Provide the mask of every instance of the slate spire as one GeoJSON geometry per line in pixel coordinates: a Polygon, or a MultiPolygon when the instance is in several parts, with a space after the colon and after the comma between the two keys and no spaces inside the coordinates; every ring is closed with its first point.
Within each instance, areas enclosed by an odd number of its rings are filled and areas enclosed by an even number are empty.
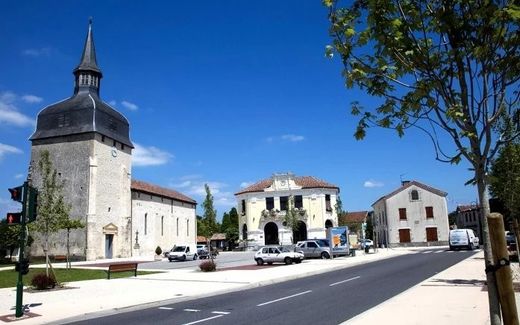
{"type": "Polygon", "coordinates": [[[89,21],[88,31],[79,65],[73,70],[75,77],[75,93],[82,89],[87,89],[95,91],[98,95],[100,80],[102,77],[102,73],[97,63],[95,48],[92,29],[92,17],[89,21]]]}

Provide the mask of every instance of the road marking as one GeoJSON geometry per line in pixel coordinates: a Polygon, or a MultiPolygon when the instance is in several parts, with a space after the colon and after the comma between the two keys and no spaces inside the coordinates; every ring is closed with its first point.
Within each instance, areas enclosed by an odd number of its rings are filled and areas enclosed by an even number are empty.
{"type": "Polygon", "coordinates": [[[166,310],[172,310],[175,308],[169,307],[160,307],[157,309],[166,310]]]}
{"type": "Polygon", "coordinates": [[[435,251],[435,254],[441,253],[445,252],[441,250],[439,251],[435,251]]]}
{"type": "Polygon", "coordinates": [[[219,318],[225,316],[223,315],[217,315],[215,316],[214,316],[202,319],[192,322],[183,324],[184,325],[188,325],[195,324],[203,322],[214,319],[219,318]]]}
{"type": "Polygon", "coordinates": [[[281,298],[274,300],[262,303],[257,305],[257,307],[263,306],[266,305],[280,301],[288,299],[305,294],[312,292],[312,290],[307,290],[309,291],[302,292],[292,295],[281,298]]]}
{"type": "Polygon", "coordinates": [[[230,314],[230,312],[216,311],[212,311],[212,314],[217,314],[226,315],[230,314]]]}
{"type": "Polygon", "coordinates": [[[426,251],[422,252],[422,254],[426,254],[434,252],[432,251],[426,251]]]}
{"type": "Polygon", "coordinates": [[[347,282],[360,278],[360,276],[355,276],[357,277],[350,278],[345,280],[330,284],[329,286],[331,287],[333,286],[347,282]]]}
{"type": "Polygon", "coordinates": [[[193,309],[184,309],[184,311],[189,312],[198,312],[201,310],[193,309]]]}

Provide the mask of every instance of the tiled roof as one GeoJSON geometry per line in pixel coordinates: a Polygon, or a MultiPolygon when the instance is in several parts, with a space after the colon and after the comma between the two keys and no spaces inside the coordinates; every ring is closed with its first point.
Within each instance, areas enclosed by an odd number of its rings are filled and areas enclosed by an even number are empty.
{"type": "Polygon", "coordinates": [[[480,207],[481,206],[477,205],[471,204],[473,205],[458,205],[457,208],[457,212],[463,212],[475,210],[479,209],[480,207]]]}
{"type": "Polygon", "coordinates": [[[203,236],[197,236],[197,243],[201,243],[202,242],[206,243],[207,242],[207,238],[203,236]]]}
{"type": "Polygon", "coordinates": [[[136,191],[143,192],[179,201],[196,204],[198,203],[196,201],[181,193],[174,190],[160,187],[159,186],[136,180],[132,180],[131,185],[131,189],[136,191]]]}
{"type": "Polygon", "coordinates": [[[438,195],[446,197],[448,193],[434,188],[414,180],[415,181],[411,181],[407,182],[403,185],[394,191],[380,198],[375,202],[371,205],[373,206],[378,202],[382,200],[385,200],[390,198],[404,190],[414,185],[425,190],[438,195]]]}
{"type": "Polygon", "coordinates": [[[367,217],[368,215],[368,211],[359,211],[355,212],[349,212],[344,215],[343,219],[345,222],[356,223],[363,223],[367,217]]]}
{"type": "Polygon", "coordinates": [[[226,234],[224,233],[216,233],[212,235],[211,240],[225,240],[226,238],[226,234]]]}
{"type": "MultiPolygon", "coordinates": [[[[312,176],[296,176],[291,178],[293,179],[296,185],[300,186],[305,189],[310,188],[328,188],[340,190],[337,186],[317,178],[312,176]]],[[[257,192],[263,192],[267,188],[271,186],[273,182],[273,178],[268,178],[270,179],[265,179],[258,182],[243,189],[234,195],[238,195],[246,193],[257,192]]]]}

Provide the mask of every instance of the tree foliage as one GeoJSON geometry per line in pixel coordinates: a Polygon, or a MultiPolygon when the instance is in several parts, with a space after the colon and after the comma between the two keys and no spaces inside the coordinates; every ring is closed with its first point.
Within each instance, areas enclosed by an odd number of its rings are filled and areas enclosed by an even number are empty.
{"type": "Polygon", "coordinates": [[[210,188],[209,188],[208,184],[205,184],[205,189],[206,195],[205,199],[203,203],[203,215],[202,222],[204,225],[201,234],[206,237],[209,238],[215,233],[219,230],[218,225],[216,219],[217,212],[214,208],[213,199],[210,188]]]}
{"type": "Polygon", "coordinates": [[[520,143],[511,143],[501,149],[496,160],[492,162],[490,177],[490,192],[492,196],[499,199],[504,205],[510,218],[515,218],[520,221],[520,143]]]}
{"type": "MultiPolygon", "coordinates": [[[[287,209],[285,214],[283,218],[283,221],[286,226],[287,227],[292,230],[293,233],[299,230],[300,223],[299,212],[295,208],[294,200],[294,196],[290,195],[287,202],[287,209]]],[[[296,240],[293,237],[292,241],[296,240]]]]}
{"type": "Polygon", "coordinates": [[[20,230],[20,225],[8,225],[6,220],[2,220],[0,223],[0,248],[6,248],[9,252],[9,257],[13,255],[15,249],[19,246],[20,230]]]}

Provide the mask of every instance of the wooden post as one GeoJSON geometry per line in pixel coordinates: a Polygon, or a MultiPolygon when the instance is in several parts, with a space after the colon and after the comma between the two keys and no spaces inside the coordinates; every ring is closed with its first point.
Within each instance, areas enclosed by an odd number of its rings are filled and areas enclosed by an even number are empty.
{"type": "Polygon", "coordinates": [[[519,323],[512,280],[511,270],[509,265],[505,265],[500,261],[509,260],[509,256],[506,243],[505,235],[505,229],[502,215],[498,213],[490,213],[487,217],[490,238],[493,256],[494,266],[503,265],[503,266],[497,269],[495,273],[499,296],[503,320],[504,324],[518,325],[519,323]]]}

